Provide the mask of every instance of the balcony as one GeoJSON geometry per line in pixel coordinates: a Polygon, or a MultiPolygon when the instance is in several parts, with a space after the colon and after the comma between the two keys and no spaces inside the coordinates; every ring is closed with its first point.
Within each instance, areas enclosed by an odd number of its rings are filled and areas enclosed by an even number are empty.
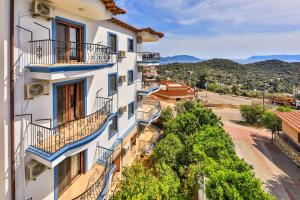
{"type": "Polygon", "coordinates": [[[30,41],[30,62],[28,66],[31,72],[39,72],[48,73],[57,72],[74,71],[93,70],[113,65],[112,61],[111,50],[110,48],[99,44],[84,43],[76,42],[72,42],[53,40],[48,39],[46,40],[42,40],[30,41]]]}
{"type": "Polygon", "coordinates": [[[151,81],[137,81],[137,94],[143,96],[147,96],[151,94],[160,90],[160,84],[158,82],[154,81],[153,82],[151,81]]]}
{"type": "Polygon", "coordinates": [[[41,157],[47,161],[51,162],[59,156],[67,151],[88,143],[97,137],[103,130],[107,126],[110,116],[112,112],[112,99],[97,97],[97,111],[81,119],[65,123],[60,125],[53,128],[50,128],[36,124],[31,122],[29,125],[29,136],[28,147],[27,151],[41,157]]]}
{"type": "Polygon", "coordinates": [[[139,122],[143,125],[150,125],[153,121],[157,120],[160,115],[161,109],[160,101],[152,99],[146,99],[139,103],[139,105],[137,111],[137,117],[139,122]]]}
{"type": "Polygon", "coordinates": [[[145,52],[138,52],[138,57],[137,62],[139,66],[148,66],[159,65],[160,61],[160,55],[159,53],[145,52]]]}
{"type": "Polygon", "coordinates": [[[98,146],[96,152],[98,160],[87,173],[84,174],[77,178],[75,182],[74,181],[67,190],[63,192],[63,193],[59,198],[59,200],[67,200],[71,199],[76,200],[97,200],[104,190],[107,183],[113,170],[113,165],[112,163],[113,159],[114,151],[98,146]]]}

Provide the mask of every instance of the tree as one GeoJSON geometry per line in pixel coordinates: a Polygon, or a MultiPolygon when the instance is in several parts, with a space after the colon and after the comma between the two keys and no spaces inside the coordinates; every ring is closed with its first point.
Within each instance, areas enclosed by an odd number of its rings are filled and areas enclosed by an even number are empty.
{"type": "Polygon", "coordinates": [[[252,124],[261,122],[262,115],[264,112],[264,110],[262,106],[260,105],[241,105],[240,107],[240,111],[242,116],[245,120],[248,123],[252,124]]]}
{"type": "Polygon", "coordinates": [[[197,78],[198,78],[196,82],[196,87],[199,88],[205,88],[205,84],[207,83],[207,73],[205,72],[198,74],[197,78]]]}
{"type": "Polygon", "coordinates": [[[183,145],[180,140],[176,135],[172,134],[168,134],[165,138],[160,141],[155,147],[153,153],[153,157],[156,162],[166,163],[168,165],[173,168],[179,167],[178,166],[178,162],[179,156],[182,151],[184,146],[183,145]]]}
{"type": "Polygon", "coordinates": [[[139,163],[127,169],[125,169],[124,176],[124,180],[121,182],[120,187],[120,191],[116,194],[114,198],[118,200],[136,199],[137,200],[152,200],[161,199],[160,188],[159,180],[154,176],[153,176],[149,170],[145,170],[145,169],[141,163],[139,163]]]}
{"type": "Polygon", "coordinates": [[[163,128],[166,124],[166,123],[172,119],[173,119],[174,115],[173,117],[173,111],[171,107],[166,107],[168,108],[162,109],[161,114],[159,118],[159,121],[163,128]]]}

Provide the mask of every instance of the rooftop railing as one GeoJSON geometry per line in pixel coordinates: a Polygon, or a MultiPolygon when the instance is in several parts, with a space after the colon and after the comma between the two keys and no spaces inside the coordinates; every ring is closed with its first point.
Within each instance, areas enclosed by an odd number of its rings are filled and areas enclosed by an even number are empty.
{"type": "Polygon", "coordinates": [[[52,128],[45,127],[31,122],[29,125],[30,131],[30,141],[29,145],[40,150],[49,154],[53,154],[64,147],[71,144],[79,141],[93,134],[99,130],[105,124],[109,117],[112,112],[112,99],[106,98],[102,98],[98,97],[97,100],[100,101],[99,105],[99,109],[95,112],[81,119],[65,123],[52,128]]]}
{"type": "Polygon", "coordinates": [[[159,62],[160,60],[160,53],[146,52],[138,52],[138,56],[140,59],[140,61],[147,62],[159,62]]]}
{"type": "Polygon", "coordinates": [[[98,44],[86,43],[76,42],[62,41],[47,39],[45,40],[40,40],[30,41],[30,64],[35,65],[39,64],[40,65],[44,65],[67,64],[105,64],[111,62],[112,58],[111,57],[111,48],[98,44]]]}

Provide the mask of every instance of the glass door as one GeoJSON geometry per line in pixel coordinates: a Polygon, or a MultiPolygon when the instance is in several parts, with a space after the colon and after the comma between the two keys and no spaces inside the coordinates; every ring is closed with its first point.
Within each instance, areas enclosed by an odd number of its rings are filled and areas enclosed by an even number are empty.
{"type": "Polygon", "coordinates": [[[56,100],[57,125],[63,124],[72,121],[82,119],[85,115],[85,111],[84,104],[85,106],[84,98],[85,94],[84,93],[84,81],[81,81],[76,83],[57,86],[56,99],[56,100]]]}
{"type": "Polygon", "coordinates": [[[65,190],[69,189],[68,188],[72,183],[79,175],[83,173],[84,165],[84,156],[83,152],[77,154],[67,158],[58,165],[58,191],[59,197],[65,190]]]}
{"type": "Polygon", "coordinates": [[[82,62],[83,58],[83,28],[72,24],[58,21],[56,25],[56,38],[57,52],[56,50],[57,63],[73,63],[82,62]]]}

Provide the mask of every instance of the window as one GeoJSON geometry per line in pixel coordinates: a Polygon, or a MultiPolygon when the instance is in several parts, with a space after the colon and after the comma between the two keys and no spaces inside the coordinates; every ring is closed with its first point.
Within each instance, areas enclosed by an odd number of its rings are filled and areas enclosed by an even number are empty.
{"type": "Polygon", "coordinates": [[[117,83],[117,74],[109,74],[109,78],[108,83],[109,84],[108,89],[108,95],[110,96],[117,93],[118,92],[117,83]]]}
{"type": "Polygon", "coordinates": [[[132,117],[134,114],[134,102],[133,102],[129,104],[128,105],[128,119],[132,117]]]}
{"type": "Polygon", "coordinates": [[[134,52],[134,40],[132,39],[128,39],[128,52],[134,52]]]}
{"type": "Polygon", "coordinates": [[[127,80],[128,84],[129,85],[133,84],[134,79],[133,76],[133,70],[129,70],[128,73],[128,82],[127,80]]]}
{"type": "Polygon", "coordinates": [[[114,116],[113,116],[111,120],[112,122],[109,127],[109,138],[113,137],[116,132],[117,134],[118,128],[118,124],[117,119],[118,121],[118,116],[116,115],[114,116]]]}
{"type": "Polygon", "coordinates": [[[117,35],[112,33],[109,33],[108,42],[109,42],[108,44],[111,49],[112,54],[113,53],[117,53],[118,49],[117,51],[117,35]]]}

